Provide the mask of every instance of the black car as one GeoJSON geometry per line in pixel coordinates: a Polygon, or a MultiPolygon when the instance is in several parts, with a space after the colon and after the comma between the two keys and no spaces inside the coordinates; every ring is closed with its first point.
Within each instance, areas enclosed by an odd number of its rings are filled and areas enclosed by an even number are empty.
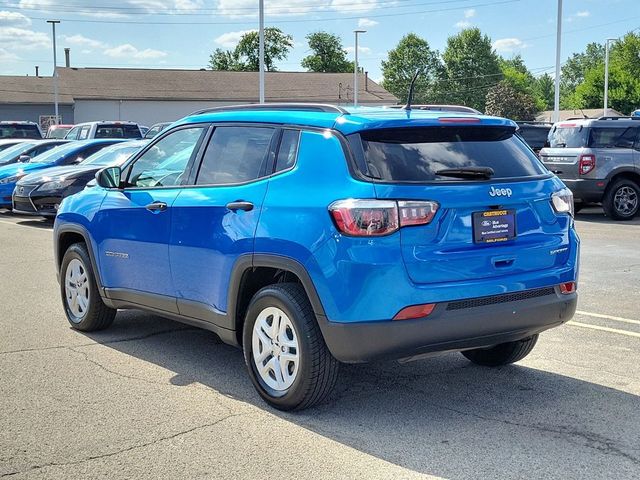
{"type": "Polygon", "coordinates": [[[0,166],[3,166],[18,162],[26,162],[35,157],[55,147],[56,147],[69,142],[66,140],[50,139],[52,140],[29,140],[18,143],[0,151],[0,166]]]}
{"type": "Polygon", "coordinates": [[[518,133],[533,150],[537,155],[547,142],[549,132],[553,124],[545,122],[518,122],[518,133]]]}
{"type": "Polygon", "coordinates": [[[120,166],[134,153],[144,146],[147,142],[142,140],[119,143],[107,147],[88,157],[80,164],[48,168],[23,177],[16,185],[13,194],[13,213],[36,215],[47,217],[55,217],[59,205],[64,198],[80,191],[94,178],[97,171],[109,166],[120,166]]]}

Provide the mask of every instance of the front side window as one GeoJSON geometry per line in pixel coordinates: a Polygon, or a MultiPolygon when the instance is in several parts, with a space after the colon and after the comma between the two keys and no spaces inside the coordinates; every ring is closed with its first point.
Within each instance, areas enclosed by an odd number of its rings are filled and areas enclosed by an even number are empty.
{"type": "Polygon", "coordinates": [[[198,175],[196,183],[200,185],[216,185],[242,183],[257,179],[265,175],[265,165],[275,129],[266,127],[229,127],[225,126],[216,128],[205,153],[198,175]]]}
{"type": "Polygon", "coordinates": [[[78,135],[82,127],[78,126],[73,128],[72,128],[65,137],[67,139],[75,140],[78,139],[78,135]]]}
{"type": "Polygon", "coordinates": [[[132,166],[129,176],[128,185],[134,187],[151,187],[174,186],[180,184],[190,160],[197,151],[197,147],[206,129],[202,126],[180,129],[164,137],[153,145],[138,158],[132,166]]]}
{"type": "Polygon", "coordinates": [[[83,140],[88,139],[91,126],[85,126],[80,130],[78,138],[79,140],[83,140]]]}

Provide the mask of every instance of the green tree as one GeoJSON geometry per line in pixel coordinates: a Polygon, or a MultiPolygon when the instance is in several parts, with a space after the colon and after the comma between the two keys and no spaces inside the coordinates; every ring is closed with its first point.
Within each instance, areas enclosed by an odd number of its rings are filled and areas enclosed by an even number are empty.
{"type": "Polygon", "coordinates": [[[486,114],[510,118],[516,120],[534,120],[537,110],[536,103],[533,97],[517,90],[508,82],[503,80],[499,83],[488,90],[486,98],[486,114]]]}
{"type": "Polygon", "coordinates": [[[345,73],[354,71],[354,63],[347,59],[347,54],[342,45],[342,41],[339,36],[323,31],[307,34],[306,38],[312,53],[303,59],[301,63],[302,67],[312,72],[324,72],[345,73]]]}
{"type": "Polygon", "coordinates": [[[490,88],[503,79],[498,56],[492,48],[491,41],[487,35],[483,35],[478,28],[463,29],[459,34],[448,37],[447,46],[443,54],[444,65],[446,70],[446,80],[447,100],[451,103],[461,104],[484,111],[487,93],[490,88]]]}
{"type": "Polygon", "coordinates": [[[415,85],[413,103],[436,103],[440,101],[441,96],[439,92],[440,82],[444,73],[443,67],[437,51],[431,49],[428,42],[414,33],[404,35],[395,48],[389,51],[387,59],[382,61],[381,66],[383,77],[382,86],[397,97],[405,104],[407,100],[410,83],[417,70],[422,72],[417,80],[415,85]]]}
{"type": "Polygon", "coordinates": [[[591,43],[586,46],[585,52],[575,53],[565,62],[561,69],[560,98],[561,108],[586,108],[583,99],[579,98],[576,93],[576,89],[585,79],[587,72],[604,64],[605,49],[604,45],[597,43],[591,43]]]}
{"type": "Polygon", "coordinates": [[[545,74],[537,78],[535,87],[537,94],[538,98],[542,100],[543,104],[541,110],[550,110],[554,108],[554,103],[555,83],[553,78],[547,72],[545,74]]]}
{"type": "MultiPolygon", "coordinates": [[[[210,57],[209,65],[213,70],[259,71],[259,35],[257,31],[244,33],[235,49],[226,51],[217,48],[210,57]]],[[[264,32],[265,40],[265,47],[264,58],[266,71],[276,71],[276,62],[286,59],[290,50],[293,46],[293,39],[291,35],[284,34],[279,28],[273,27],[267,27],[264,32]]]]}
{"type": "Polygon", "coordinates": [[[520,55],[517,55],[510,59],[499,58],[499,62],[504,81],[518,92],[525,94],[534,99],[537,110],[544,110],[546,107],[546,103],[539,92],[537,79],[533,75],[528,69],[520,55]]]}

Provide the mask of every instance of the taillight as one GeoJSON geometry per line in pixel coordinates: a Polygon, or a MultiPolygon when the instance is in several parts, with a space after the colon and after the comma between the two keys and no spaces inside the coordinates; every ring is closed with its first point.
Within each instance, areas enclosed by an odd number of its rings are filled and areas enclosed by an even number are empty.
{"type": "Polygon", "coordinates": [[[384,236],[395,232],[401,227],[415,225],[426,225],[432,221],[438,209],[438,203],[427,201],[401,201],[357,199],[347,199],[334,202],[329,207],[330,213],[339,231],[344,234],[351,236],[384,236]]]}
{"type": "Polygon", "coordinates": [[[416,305],[404,308],[396,314],[393,318],[393,320],[407,320],[411,319],[422,318],[430,315],[433,311],[436,305],[437,304],[423,304],[421,305],[416,305]]]}
{"type": "Polygon", "coordinates": [[[595,155],[591,154],[580,155],[579,162],[579,174],[582,175],[588,174],[590,172],[595,168],[596,164],[596,159],[595,155]]]}
{"type": "Polygon", "coordinates": [[[560,291],[560,293],[566,295],[571,294],[575,292],[577,287],[576,282],[566,282],[559,285],[560,291]]]}

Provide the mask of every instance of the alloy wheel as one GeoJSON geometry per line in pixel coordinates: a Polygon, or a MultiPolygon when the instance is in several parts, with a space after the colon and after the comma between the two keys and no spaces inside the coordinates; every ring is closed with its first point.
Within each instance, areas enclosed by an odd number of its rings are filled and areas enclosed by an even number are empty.
{"type": "Polygon", "coordinates": [[[77,319],[76,323],[80,321],[87,311],[89,307],[89,283],[86,268],[79,259],[75,258],[68,263],[65,276],[65,294],[67,305],[73,316],[77,319]]]}

